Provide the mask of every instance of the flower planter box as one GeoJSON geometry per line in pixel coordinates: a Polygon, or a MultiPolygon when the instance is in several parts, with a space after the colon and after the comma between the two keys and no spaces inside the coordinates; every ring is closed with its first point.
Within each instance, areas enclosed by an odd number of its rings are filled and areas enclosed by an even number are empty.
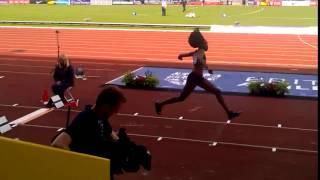
{"type": "Polygon", "coordinates": [[[122,81],[125,85],[126,86],[131,88],[148,89],[152,89],[157,88],[155,87],[159,84],[159,80],[156,77],[152,75],[152,73],[147,71],[145,74],[145,76],[138,76],[133,73],[129,72],[130,73],[125,74],[122,80],[122,81]]]}

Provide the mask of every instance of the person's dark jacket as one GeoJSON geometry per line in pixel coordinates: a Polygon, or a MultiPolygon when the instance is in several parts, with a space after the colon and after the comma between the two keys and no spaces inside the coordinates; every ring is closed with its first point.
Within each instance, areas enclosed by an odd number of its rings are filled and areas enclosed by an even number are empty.
{"type": "Polygon", "coordinates": [[[71,65],[67,67],[59,67],[58,64],[55,68],[53,77],[55,81],[55,82],[60,81],[61,81],[62,84],[69,86],[74,86],[74,70],[72,66],[71,65]]]}

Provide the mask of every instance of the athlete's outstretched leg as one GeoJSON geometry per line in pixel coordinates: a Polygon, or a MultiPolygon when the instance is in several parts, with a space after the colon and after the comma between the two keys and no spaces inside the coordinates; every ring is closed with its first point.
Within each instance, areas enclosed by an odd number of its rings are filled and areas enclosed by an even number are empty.
{"type": "Polygon", "coordinates": [[[181,96],[171,98],[166,100],[162,102],[156,102],[155,104],[156,112],[157,114],[161,114],[162,109],[164,105],[168,104],[172,104],[177,102],[181,102],[183,101],[189,96],[196,86],[196,85],[192,83],[188,80],[187,81],[187,82],[185,86],[180,95],[181,96]]]}
{"type": "Polygon", "coordinates": [[[211,84],[208,80],[204,79],[197,85],[209,92],[215,94],[218,101],[225,111],[227,113],[228,117],[230,120],[240,115],[240,113],[238,112],[234,112],[229,109],[224,101],[224,99],[221,94],[221,90],[216,87],[215,85],[211,84]]]}

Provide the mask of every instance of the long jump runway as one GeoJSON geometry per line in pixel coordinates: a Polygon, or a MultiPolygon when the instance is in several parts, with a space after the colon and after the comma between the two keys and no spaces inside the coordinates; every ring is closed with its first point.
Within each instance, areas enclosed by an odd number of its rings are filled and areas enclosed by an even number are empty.
{"type": "MultiPolygon", "coordinates": [[[[284,99],[244,96],[224,95],[225,99],[232,109],[244,111],[241,117],[227,124],[227,118],[213,95],[205,93],[194,93],[184,102],[165,107],[162,117],[155,114],[153,105],[155,101],[178,95],[178,92],[168,91],[154,91],[123,89],[129,100],[120,112],[111,119],[114,129],[125,127],[135,142],[149,146],[153,155],[153,170],[148,174],[126,174],[116,179],[150,179],[154,180],[171,179],[195,180],[212,179],[251,180],[262,179],[317,179],[317,132],[317,101],[300,99],[284,99]],[[223,132],[218,131],[224,126],[223,132]]],[[[68,54],[75,65],[82,65],[88,69],[87,74],[91,76],[86,80],[77,80],[73,95],[80,97],[80,107],[72,110],[71,117],[75,116],[86,104],[93,103],[97,94],[101,89],[99,86],[125,73],[146,65],[173,67],[190,67],[191,60],[187,60],[175,65],[177,53],[191,50],[186,43],[187,33],[177,33],[109,31],[64,30],[62,34],[62,48],[68,54]],[[173,38],[163,38],[173,34],[173,38]]],[[[0,29],[0,76],[4,76],[0,81],[0,111],[10,122],[43,107],[39,101],[43,89],[50,86],[50,68],[54,66],[56,52],[54,30],[42,29],[23,29],[35,37],[21,36],[21,29],[0,29]]],[[[209,65],[237,69],[240,65],[242,69],[250,66],[262,70],[282,67],[287,71],[316,73],[316,49],[301,42],[292,35],[279,42],[279,35],[267,37],[260,35],[205,34],[209,42],[208,59],[212,60],[209,65]],[[236,60],[232,56],[245,56],[247,60],[236,60]],[[274,58],[280,51],[284,54],[274,58]],[[274,59],[269,63],[265,58],[274,59]],[[221,58],[224,62],[214,61],[221,58]],[[251,49],[249,45],[256,46],[251,49]]],[[[49,112],[25,124],[19,125],[3,135],[10,137],[48,145],[58,129],[66,126],[66,109],[62,109],[49,112]]],[[[301,36],[316,48],[316,36],[301,36]]]]}

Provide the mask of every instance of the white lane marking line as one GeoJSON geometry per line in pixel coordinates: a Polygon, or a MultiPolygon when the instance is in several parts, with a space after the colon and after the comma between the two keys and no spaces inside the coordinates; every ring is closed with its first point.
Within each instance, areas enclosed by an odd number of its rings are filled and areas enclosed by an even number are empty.
{"type": "MultiPolygon", "coordinates": [[[[51,74],[49,73],[41,73],[27,72],[23,72],[19,71],[21,72],[11,71],[0,71],[0,72],[7,73],[20,74],[35,75],[47,75],[51,76],[51,74]]],[[[86,76],[89,77],[94,78],[98,78],[102,76],[86,76]]]]}
{"type": "MultiPolygon", "coordinates": [[[[298,63],[293,64],[287,63],[288,64],[270,63],[259,63],[261,62],[253,63],[245,62],[231,61],[227,61],[217,60],[215,61],[208,61],[207,64],[210,65],[212,64],[213,65],[217,64],[222,65],[230,64],[233,65],[246,65],[267,66],[286,67],[293,67],[302,68],[300,67],[309,68],[317,68],[318,66],[319,65],[315,65],[297,64],[298,63]]],[[[150,60],[154,61],[155,62],[174,62],[173,60],[165,59],[153,59],[147,60],[139,58],[139,61],[146,61],[150,62],[150,60]]],[[[36,62],[40,62],[40,60],[22,59],[12,59],[9,61],[19,61],[36,62]]],[[[89,62],[80,62],[84,64],[89,64],[100,65],[109,64],[111,63],[107,63],[89,62]]],[[[188,64],[191,62],[187,60],[180,62],[183,64],[188,64]]],[[[125,59],[118,58],[113,58],[112,60],[123,60],[125,59]]],[[[141,64],[137,64],[135,65],[131,65],[134,66],[144,66],[141,64]]],[[[47,61],[43,60],[42,62],[53,62],[51,61],[47,61]]],[[[126,57],[130,59],[131,58],[132,60],[132,57],[126,57]]],[[[127,66],[128,66],[128,64],[124,65],[127,66]]],[[[2,59],[0,59],[0,60],[4,60],[2,59]]],[[[118,64],[121,65],[121,63],[118,64]]],[[[133,58],[136,59],[138,58],[133,58]]],[[[274,59],[277,60],[279,59],[274,59]]],[[[123,77],[118,77],[121,78],[123,77]]]]}
{"type": "Polygon", "coordinates": [[[212,142],[212,143],[208,145],[210,146],[215,146],[219,143],[217,142],[212,142]]]}
{"type": "Polygon", "coordinates": [[[280,124],[278,124],[277,127],[280,128],[283,126],[280,124]]]}
{"type": "Polygon", "coordinates": [[[64,130],[64,128],[60,128],[56,131],[59,132],[61,131],[64,130]]]}
{"type": "MultiPolygon", "coordinates": [[[[241,55],[243,56],[248,55],[247,49],[250,49],[251,51],[249,55],[256,56],[256,57],[260,56],[275,55],[269,51],[265,51],[276,47],[272,46],[275,42],[270,42],[260,43],[265,40],[261,39],[260,41],[239,41],[245,43],[250,43],[254,44],[259,43],[259,45],[253,46],[248,46],[246,50],[242,48],[244,47],[237,44],[233,44],[226,42],[214,44],[215,53],[209,52],[207,53],[207,57],[212,59],[212,55],[215,58],[219,54],[223,54],[223,57],[227,57],[230,55],[241,55]],[[236,51],[229,51],[233,49],[236,49],[236,51]],[[225,46],[228,45],[228,47],[219,47],[221,46],[225,46]]],[[[112,47],[106,49],[106,47],[98,48],[103,50],[97,50],[97,48],[91,50],[87,48],[86,44],[82,46],[78,43],[74,43],[79,49],[68,52],[71,54],[99,54],[99,56],[106,56],[107,53],[109,56],[124,55],[132,55],[130,56],[139,55],[144,55],[149,57],[156,56],[168,56],[176,52],[176,50],[167,50],[162,45],[157,48],[157,53],[154,53],[155,49],[145,50],[141,51],[142,47],[136,46],[133,48],[125,46],[119,48],[127,49],[131,48],[132,53],[118,51],[112,47]],[[103,54],[100,52],[103,51],[103,54]]],[[[301,49],[301,45],[297,46],[296,41],[297,40],[291,42],[287,42],[286,44],[277,44],[277,48],[281,50],[272,50],[277,53],[276,57],[283,56],[294,56],[312,57],[316,56],[311,54],[305,54],[297,53],[297,50],[301,49]],[[283,54],[279,52],[288,52],[283,54]]],[[[44,50],[40,51],[39,49],[35,49],[27,46],[26,49],[28,51],[18,54],[26,54],[44,52],[41,54],[47,53],[52,54],[55,50],[44,50]]],[[[13,45],[6,45],[12,47],[0,47],[1,50],[6,51],[11,51],[16,47],[18,42],[13,45]]],[[[42,47],[47,45],[44,43],[37,43],[42,47]]],[[[20,42],[21,46],[26,45],[22,42],[20,42]]],[[[171,43],[172,46],[178,46],[175,44],[171,43]]],[[[51,46],[47,46],[47,48],[54,48],[51,46]]]]}
{"type": "Polygon", "coordinates": [[[6,76],[0,76],[0,79],[4,78],[6,76]]]}
{"type": "Polygon", "coordinates": [[[31,113],[17,119],[9,123],[11,125],[15,125],[24,124],[33,120],[54,110],[54,108],[42,108],[40,109],[39,109],[31,113]]]}
{"type": "MultiPolygon", "coordinates": [[[[160,139],[160,141],[164,138],[171,140],[185,141],[192,142],[196,142],[210,144],[213,146],[214,142],[206,140],[192,139],[185,138],[181,138],[162,136],[150,135],[142,134],[128,133],[128,135],[140,137],[153,138],[157,138],[157,140],[160,139]]],[[[274,147],[259,145],[244,144],[240,143],[226,142],[215,142],[217,143],[216,146],[219,143],[223,145],[237,146],[244,147],[256,148],[267,149],[274,148],[274,147]]],[[[302,152],[307,153],[318,154],[318,151],[303,149],[287,148],[283,148],[279,147],[275,149],[297,152],[302,152]]],[[[38,125],[23,124],[23,126],[28,126],[37,127],[48,128],[53,129],[51,128],[57,129],[61,127],[46,126],[38,125]]]]}
{"type": "Polygon", "coordinates": [[[42,128],[53,129],[57,129],[57,131],[60,129],[64,129],[64,128],[52,126],[37,125],[31,124],[21,124],[21,126],[31,127],[42,128]]]}
{"type": "Polygon", "coordinates": [[[158,137],[157,140],[157,141],[161,141],[162,139],[162,137],[158,137]]]}
{"type": "Polygon", "coordinates": [[[208,64],[223,64],[240,65],[244,65],[261,66],[268,66],[285,67],[293,67],[302,68],[300,67],[309,68],[316,68],[319,66],[317,65],[313,65],[297,64],[289,64],[291,63],[284,64],[278,63],[280,64],[274,63],[263,63],[257,62],[259,63],[242,62],[230,61],[231,62],[224,61],[220,61],[210,62],[210,61],[206,63],[208,64]]]}
{"type": "MultiPolygon", "coordinates": [[[[195,119],[187,119],[177,120],[177,118],[166,117],[162,116],[161,117],[148,115],[137,115],[140,117],[144,118],[161,119],[176,121],[196,122],[200,123],[217,124],[226,124],[225,122],[215,121],[210,121],[195,119]]],[[[256,127],[273,128],[279,128],[276,126],[271,126],[265,125],[253,124],[239,123],[235,123],[235,122],[231,124],[233,125],[244,126],[252,127],[256,127]]],[[[283,129],[293,130],[308,131],[314,132],[318,132],[318,130],[316,129],[297,128],[288,127],[284,127],[283,129]]],[[[123,116],[134,116],[131,114],[125,114],[119,113],[116,115],[123,116]]],[[[81,112],[79,111],[74,111],[77,112],[81,112]]],[[[1,107],[1,103],[0,105],[1,107]]]]}
{"type": "Polygon", "coordinates": [[[14,104],[11,106],[15,106],[13,107],[20,105],[18,104],[14,104]]]}
{"type": "MultiPolygon", "coordinates": [[[[142,28],[136,29],[130,29],[122,28],[124,29],[116,28],[73,28],[63,27],[59,27],[59,29],[72,30],[91,31],[93,30],[98,31],[124,31],[143,32],[190,32],[190,30],[167,30],[149,29],[140,29],[142,28]]],[[[56,27],[35,27],[17,26],[0,26],[0,30],[1,28],[6,29],[28,29],[52,29],[56,30],[56,27]]],[[[147,24],[139,23],[130,23],[130,24],[135,25],[139,24],[141,25],[145,25],[147,24]]],[[[210,27],[210,25],[209,25],[197,25],[195,26],[210,27]]],[[[156,25],[169,25],[167,24],[153,24],[156,25]]],[[[171,25],[184,25],[182,24],[168,24],[171,25]]],[[[115,23],[118,24],[127,24],[129,23],[115,23]]]]}
{"type": "Polygon", "coordinates": [[[300,34],[298,35],[297,36],[300,42],[302,42],[302,43],[307,45],[317,50],[318,48],[315,46],[309,43],[308,43],[301,38],[300,34]]]}
{"type": "MultiPolygon", "coordinates": [[[[202,123],[215,124],[225,124],[225,122],[214,121],[210,121],[195,119],[184,119],[179,121],[194,122],[202,123]]],[[[274,128],[279,128],[275,126],[262,125],[256,124],[238,123],[232,123],[232,125],[241,126],[255,127],[274,128]]],[[[166,117],[162,117],[147,115],[138,115],[138,116],[143,118],[162,119],[175,121],[178,119],[176,118],[166,117]]],[[[283,127],[283,129],[291,130],[306,131],[314,132],[318,132],[318,129],[297,128],[294,127],[283,127]]],[[[37,109],[42,107],[34,106],[18,106],[18,108],[29,109],[37,109]]],[[[134,116],[131,114],[127,114],[119,113],[115,115],[122,116],[134,116]]],[[[12,105],[2,104],[0,104],[0,107],[12,107],[12,105]]],[[[71,110],[71,112],[77,113],[82,112],[79,110],[71,110]]],[[[68,110],[62,109],[57,109],[57,111],[61,111],[65,112],[68,110]]]]}
{"type": "MultiPolygon", "coordinates": [[[[242,147],[257,148],[269,150],[275,147],[273,147],[261,145],[243,144],[242,143],[224,142],[216,142],[218,145],[218,143],[224,145],[237,146],[242,147]]],[[[207,144],[209,143],[213,145],[212,141],[195,139],[181,138],[172,137],[162,136],[161,139],[164,138],[171,140],[183,141],[192,142],[207,143],[207,144]]],[[[318,154],[318,151],[312,150],[303,149],[289,148],[283,148],[279,147],[275,149],[290,151],[295,152],[302,152],[307,153],[318,154]]],[[[132,133],[128,133],[128,135],[140,137],[155,138],[160,137],[158,136],[152,135],[136,134],[132,133]]]]}
{"type": "MultiPolygon", "coordinates": [[[[139,29],[113,28],[77,28],[59,27],[59,29],[64,29],[68,30],[72,32],[87,31],[93,31],[91,30],[100,31],[119,31],[146,32],[190,32],[190,30],[166,30],[160,29],[162,30],[156,29],[143,29],[139,28],[139,29]]],[[[52,29],[56,30],[56,27],[36,27],[16,26],[0,26],[0,29],[47,29],[52,29]]],[[[255,11],[250,12],[241,14],[233,14],[233,16],[245,15],[259,13],[259,11],[261,11],[265,9],[263,8],[255,11]]],[[[211,25],[195,25],[197,26],[206,27],[210,28],[211,25]]],[[[135,25],[139,24],[142,25],[146,25],[142,23],[129,23],[131,24],[135,24],[135,25]]],[[[156,25],[169,25],[167,24],[153,24],[156,25]]],[[[127,23],[115,23],[118,24],[129,24],[127,23]]],[[[172,25],[182,25],[180,24],[169,24],[172,25]]],[[[211,31],[207,32],[205,33],[211,33],[209,32],[211,31]]],[[[277,19],[279,18],[278,16],[277,19]]],[[[288,17],[283,17],[286,18],[288,17]]]]}
{"type": "Polygon", "coordinates": [[[179,120],[183,119],[183,116],[181,116],[177,119],[181,119],[179,120]]]}
{"type": "Polygon", "coordinates": [[[90,75],[86,75],[85,77],[79,79],[86,80],[88,79],[86,78],[100,78],[101,76],[90,75]]]}
{"type": "Polygon", "coordinates": [[[276,148],[272,148],[272,152],[276,152],[277,149],[276,148]]]}
{"type": "MultiPolygon", "coordinates": [[[[50,66],[42,66],[26,65],[21,65],[11,64],[4,63],[0,64],[0,66],[4,66],[15,67],[24,67],[39,68],[52,69],[52,67],[50,66]]],[[[101,68],[103,69],[91,68],[86,68],[86,70],[95,71],[117,71],[113,69],[103,68],[105,69],[101,68]]]]}
{"type": "MultiPolygon", "coordinates": [[[[122,75],[112,80],[105,83],[105,85],[108,84],[112,84],[112,82],[116,81],[123,78],[125,75],[125,74],[122,75]]],[[[130,72],[134,73],[138,71],[144,67],[141,67],[132,71],[130,72]]]]}
{"type": "MultiPolygon", "coordinates": [[[[216,54],[221,54],[226,55],[222,57],[227,57],[230,55],[248,55],[247,49],[251,49],[250,54],[257,57],[260,55],[261,56],[273,55],[277,52],[277,56],[294,56],[313,57],[316,55],[310,54],[310,50],[302,54],[297,52],[297,50],[301,49],[301,45],[297,46],[296,41],[290,41],[285,44],[278,44],[277,47],[278,49],[274,50],[275,47],[273,46],[275,42],[269,42],[261,43],[261,41],[266,41],[266,39],[260,39],[259,41],[255,40],[249,41],[238,41],[244,43],[249,43],[254,44],[259,43],[259,46],[249,46],[245,49],[243,49],[243,46],[236,44],[230,44],[233,42],[228,42],[224,43],[214,44],[215,53],[209,52],[207,54],[208,58],[217,57],[216,54]],[[271,50],[275,52],[273,53],[266,50],[271,50]],[[228,45],[228,47],[219,47],[221,46],[225,46],[228,45]],[[229,51],[233,49],[235,51],[229,51]]],[[[82,46],[79,42],[74,45],[78,46],[78,50],[71,51],[70,54],[88,53],[93,54],[93,53],[101,55],[97,57],[101,57],[106,54],[113,55],[124,55],[128,54],[132,56],[133,55],[146,55],[153,56],[151,55],[164,56],[165,53],[170,55],[176,52],[176,50],[166,50],[164,44],[164,47],[160,46],[157,49],[157,54],[155,54],[153,49],[149,50],[141,50],[144,46],[138,47],[140,46],[136,46],[130,49],[136,53],[127,53],[115,51],[119,48],[127,49],[131,47],[124,46],[114,49],[111,47],[106,50],[106,46],[103,46],[104,54],[101,54],[99,50],[98,51],[96,47],[94,50],[89,50],[85,44],[82,46]],[[82,50],[82,48],[86,50],[82,50]]],[[[53,50],[46,50],[40,51],[44,53],[39,53],[39,49],[34,49],[27,47],[28,52],[24,52],[23,54],[28,54],[32,53],[43,54],[47,53],[52,54],[53,50]]],[[[15,42],[15,45],[6,45],[12,47],[0,47],[1,50],[8,51],[12,51],[15,47],[19,45],[21,46],[26,45],[22,42],[15,42]]],[[[43,47],[47,45],[44,43],[37,43],[43,47]]],[[[172,46],[178,46],[175,44],[171,43],[172,46]]],[[[54,48],[51,46],[46,46],[49,48],[54,48]]],[[[35,65],[30,67],[36,67],[35,65]]],[[[43,66],[37,66],[40,67],[45,67],[43,66]]]]}
{"type": "Polygon", "coordinates": [[[7,73],[22,74],[29,74],[44,75],[52,75],[49,73],[41,73],[27,72],[23,72],[19,71],[21,72],[11,71],[0,71],[0,72],[7,73]]]}
{"type": "Polygon", "coordinates": [[[201,106],[197,106],[189,110],[189,112],[194,112],[202,108],[201,106]]]}
{"type": "MultiPolygon", "coordinates": [[[[295,55],[297,54],[283,55],[280,54],[274,58],[275,54],[268,54],[250,53],[246,53],[243,55],[241,53],[237,53],[237,57],[226,55],[221,53],[221,55],[209,55],[206,57],[213,59],[222,60],[226,60],[226,62],[231,61],[240,60],[244,61],[249,60],[276,60],[280,62],[283,61],[301,61],[312,62],[317,58],[316,54],[308,55],[295,55]],[[274,55],[271,57],[266,57],[269,55],[274,55]],[[314,58],[310,60],[305,58],[314,58]],[[259,56],[253,56],[257,54],[259,56]],[[291,56],[290,58],[287,56],[291,56]]],[[[148,53],[150,54],[142,53],[136,53],[131,56],[126,56],[129,54],[120,52],[118,53],[112,53],[115,55],[111,58],[106,58],[106,55],[82,55],[82,53],[73,50],[73,54],[68,55],[73,58],[99,59],[108,60],[116,60],[123,61],[136,60],[142,62],[158,61],[161,62],[169,62],[167,61],[173,62],[178,61],[170,55],[162,56],[157,59],[152,58],[156,55],[163,55],[161,54],[156,54],[148,53]],[[142,55],[144,57],[137,57],[142,55]]],[[[39,52],[27,52],[25,53],[21,53],[20,52],[21,56],[26,55],[31,55],[44,57],[46,55],[52,57],[57,55],[55,53],[39,52]]],[[[295,52],[301,50],[301,47],[297,47],[295,52]]],[[[85,51],[85,53],[89,54],[94,52],[85,51]]],[[[266,49],[265,46],[261,48],[266,49]]],[[[288,47],[287,45],[282,48],[288,47]]],[[[210,60],[206,63],[211,62],[210,60]]],[[[110,54],[107,55],[110,56],[110,54]]],[[[317,52],[312,52],[315,53],[317,52]]]]}
{"type": "Polygon", "coordinates": [[[120,124],[121,128],[122,126],[131,127],[144,127],[144,124],[120,124]]]}
{"type": "Polygon", "coordinates": [[[134,116],[136,116],[140,113],[134,113],[134,116]]]}
{"type": "MultiPolygon", "coordinates": [[[[98,65],[115,66],[113,65],[122,66],[143,66],[143,64],[137,64],[121,63],[102,62],[93,62],[77,61],[73,61],[74,63],[78,63],[92,65],[98,65]]],[[[49,60],[38,60],[22,58],[16,57],[18,58],[8,58],[2,59],[0,58],[1,61],[10,61],[15,62],[13,61],[18,62],[22,61],[25,62],[46,62],[51,63],[55,61],[49,60]]]]}

